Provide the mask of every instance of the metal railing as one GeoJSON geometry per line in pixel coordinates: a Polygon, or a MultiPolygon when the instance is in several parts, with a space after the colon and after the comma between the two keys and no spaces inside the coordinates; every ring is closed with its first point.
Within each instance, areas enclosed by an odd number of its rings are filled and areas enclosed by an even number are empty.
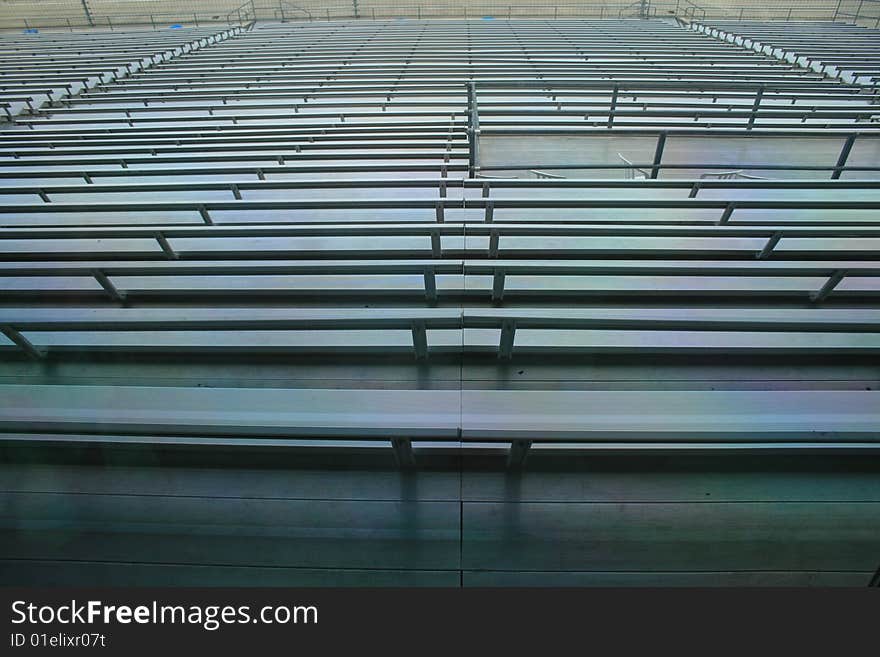
{"type": "Polygon", "coordinates": [[[693,20],[697,19],[701,20],[705,20],[707,13],[707,9],[687,0],[678,0],[676,3],[676,15],[684,17],[693,20]]]}
{"type": "Polygon", "coordinates": [[[300,20],[304,18],[310,21],[314,20],[313,13],[306,8],[287,2],[283,0],[279,0],[277,10],[273,11],[273,15],[282,22],[286,22],[291,19],[300,20]]]}
{"type": "MultiPolygon", "coordinates": [[[[124,25],[149,25],[156,29],[172,24],[197,25],[219,23],[243,25],[256,21],[300,21],[364,19],[368,20],[444,18],[513,20],[520,18],[596,18],[601,19],[674,17],[690,20],[830,20],[880,27],[880,0],[825,0],[768,6],[742,0],[730,5],[716,5],[715,0],[706,0],[702,4],[684,0],[646,0],[594,3],[540,3],[466,2],[443,4],[416,2],[409,4],[347,0],[318,4],[312,0],[251,0],[230,10],[230,3],[197,3],[180,1],[181,11],[148,11],[119,13],[114,5],[95,2],[78,4],[71,2],[67,9],[59,8],[56,14],[39,14],[39,4],[13,18],[0,16],[0,26],[10,27],[75,29],[79,28],[116,29],[124,25]]],[[[175,2],[162,5],[174,7],[175,2]]]]}
{"type": "Polygon", "coordinates": [[[241,26],[248,25],[257,21],[257,16],[253,0],[249,0],[226,14],[226,21],[229,25],[234,23],[241,26]]]}
{"type": "Polygon", "coordinates": [[[838,0],[837,6],[834,13],[833,20],[844,19],[850,19],[851,24],[860,24],[859,21],[863,21],[873,26],[875,29],[880,28],[880,0],[848,0],[838,0]],[[862,10],[869,7],[874,8],[873,14],[862,14],[862,10]],[[850,11],[850,5],[855,3],[854,11],[850,11]]]}
{"type": "Polygon", "coordinates": [[[203,3],[181,2],[182,9],[178,12],[169,11],[117,12],[115,6],[93,2],[82,6],[71,4],[66,12],[59,9],[57,14],[39,14],[39,6],[17,18],[4,20],[0,15],[0,25],[30,28],[117,28],[122,25],[157,25],[170,22],[190,24],[224,23],[243,25],[254,20],[275,21],[281,22],[350,19],[378,20],[412,18],[416,19],[445,18],[510,20],[520,18],[651,18],[663,14],[673,16],[677,3],[672,0],[644,0],[595,3],[586,2],[549,4],[543,3],[466,2],[443,4],[420,2],[405,4],[348,0],[317,4],[312,0],[289,2],[285,0],[252,0],[229,10],[229,3],[203,3]]]}

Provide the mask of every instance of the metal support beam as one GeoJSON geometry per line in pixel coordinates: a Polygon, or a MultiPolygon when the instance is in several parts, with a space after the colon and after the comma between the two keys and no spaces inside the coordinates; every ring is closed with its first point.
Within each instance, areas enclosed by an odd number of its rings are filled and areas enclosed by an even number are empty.
{"type": "Polygon", "coordinates": [[[479,123],[477,105],[475,84],[472,80],[467,83],[467,126],[466,130],[468,147],[468,178],[474,178],[479,165],[478,160],[479,123]]]}
{"type": "Polygon", "coordinates": [[[523,467],[533,441],[525,440],[512,440],[508,454],[507,467],[511,469],[517,469],[523,467]]]}
{"type": "Polygon", "coordinates": [[[667,136],[667,132],[661,132],[658,136],[651,172],[650,179],[657,179],[664,150],[667,136]]]}
{"type": "Polygon", "coordinates": [[[13,327],[8,326],[0,326],[0,332],[4,335],[24,351],[31,359],[39,360],[43,358],[45,354],[44,350],[35,346],[23,335],[13,327]]]}
{"type": "Polygon", "coordinates": [[[831,178],[836,179],[840,178],[858,135],[857,133],[848,136],[841,150],[833,171],[831,178]]]}
{"type": "Polygon", "coordinates": [[[763,249],[755,257],[760,260],[765,259],[769,256],[782,237],[782,231],[776,231],[768,240],[763,249]]]}
{"type": "Polygon", "coordinates": [[[82,7],[87,21],[89,25],[94,28],[95,24],[88,5],[87,0],[81,0],[82,7]]]}
{"type": "Polygon", "coordinates": [[[608,121],[607,126],[609,129],[613,127],[614,115],[618,99],[619,91],[619,85],[615,84],[612,92],[612,96],[610,101],[608,121]]]}
{"type": "Polygon", "coordinates": [[[499,303],[503,300],[505,279],[506,274],[504,268],[496,268],[494,272],[493,278],[492,299],[493,303],[499,303]]]}
{"type": "Polygon", "coordinates": [[[726,223],[730,218],[736,206],[732,203],[728,203],[725,208],[719,221],[721,224],[726,223]]]}
{"type": "Polygon", "coordinates": [[[516,322],[512,319],[504,319],[502,323],[499,348],[499,358],[503,359],[507,359],[511,358],[513,349],[516,327],[516,322]]]}
{"type": "Polygon", "coordinates": [[[125,293],[119,291],[106,274],[101,269],[96,269],[91,273],[101,286],[115,302],[125,305],[126,297],[125,293]]]}
{"type": "Polygon", "coordinates": [[[500,232],[497,230],[491,230],[489,238],[489,243],[488,258],[497,258],[498,256],[500,237],[500,232]]]}
{"type": "Polygon", "coordinates": [[[179,256],[174,250],[170,244],[165,236],[161,233],[156,233],[155,236],[156,239],[163,251],[169,259],[177,260],[179,256]]]}
{"type": "Polygon", "coordinates": [[[491,223],[494,218],[494,201],[487,201],[485,205],[485,215],[484,219],[486,223],[491,223]]]}
{"type": "Polygon", "coordinates": [[[432,254],[432,258],[442,258],[441,238],[439,232],[436,230],[432,230],[430,234],[432,254]]]}
{"type": "Polygon", "coordinates": [[[764,91],[764,87],[762,84],[758,89],[756,93],[755,99],[752,107],[747,125],[747,130],[751,130],[753,128],[756,118],[757,112],[759,108],[764,91]]]}
{"type": "Polygon", "coordinates": [[[818,303],[824,301],[827,297],[843,279],[847,275],[847,271],[841,270],[836,270],[829,278],[819,291],[811,294],[810,297],[811,301],[818,303]]]}
{"type": "Polygon", "coordinates": [[[416,466],[415,457],[411,440],[407,438],[394,438],[391,440],[394,454],[398,467],[403,468],[411,468],[416,466]]]}
{"type": "Polygon", "coordinates": [[[436,304],[438,298],[435,271],[433,267],[427,267],[424,272],[425,292],[427,302],[432,305],[436,304]]]}
{"type": "Polygon", "coordinates": [[[428,355],[428,349],[426,331],[426,326],[424,321],[419,320],[412,323],[412,336],[416,359],[425,359],[428,355]]]}
{"type": "Polygon", "coordinates": [[[880,565],[874,573],[869,583],[869,587],[880,587],[880,565]]]}

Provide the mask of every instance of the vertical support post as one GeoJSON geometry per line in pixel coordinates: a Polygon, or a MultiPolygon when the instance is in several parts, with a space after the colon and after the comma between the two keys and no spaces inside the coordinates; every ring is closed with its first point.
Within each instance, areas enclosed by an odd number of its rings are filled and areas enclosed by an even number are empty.
{"type": "Polygon", "coordinates": [[[498,256],[500,238],[500,234],[498,230],[492,230],[490,234],[488,256],[490,258],[497,258],[498,256]]]}
{"type": "Polygon", "coordinates": [[[511,469],[515,469],[523,467],[530,448],[532,444],[532,441],[526,440],[513,440],[508,454],[507,467],[511,469]]]}
{"type": "Polygon", "coordinates": [[[619,85],[615,83],[613,90],[609,108],[609,111],[607,127],[612,128],[614,119],[614,115],[618,99],[619,89],[619,85]]]}
{"type": "Polygon", "coordinates": [[[476,170],[479,166],[479,158],[478,154],[479,142],[479,119],[476,90],[476,83],[472,80],[467,83],[467,107],[468,111],[467,124],[467,131],[469,151],[468,155],[469,161],[469,177],[474,178],[476,174],[476,170]]]}
{"type": "Polygon", "coordinates": [[[413,322],[411,329],[415,354],[416,359],[423,359],[427,358],[428,352],[426,330],[426,326],[424,320],[418,320],[413,322]]]}
{"type": "Polygon", "coordinates": [[[761,85],[757,90],[755,99],[752,107],[747,126],[747,130],[751,130],[753,127],[756,119],[756,115],[764,92],[764,85],[761,85]]]}
{"type": "Polygon", "coordinates": [[[468,148],[468,167],[469,171],[468,176],[471,178],[475,177],[475,164],[474,141],[475,137],[473,123],[473,87],[472,82],[468,82],[466,88],[466,100],[467,106],[466,129],[468,148]]]}
{"type": "Polygon", "coordinates": [[[441,240],[440,235],[438,230],[432,230],[430,234],[432,253],[432,258],[442,258],[441,240]]]}
{"type": "Polygon", "coordinates": [[[730,218],[735,208],[735,204],[731,202],[726,205],[721,217],[719,223],[723,224],[727,222],[730,218]]]}
{"type": "Polygon", "coordinates": [[[360,17],[359,12],[358,1],[359,0],[352,0],[353,6],[353,15],[355,19],[361,18],[360,17]]]}
{"type": "Polygon", "coordinates": [[[415,467],[415,459],[413,450],[411,440],[407,438],[393,438],[391,442],[398,467],[404,469],[415,467]]]}
{"type": "Polygon", "coordinates": [[[494,201],[488,200],[485,203],[485,215],[484,219],[487,224],[493,222],[494,216],[494,201]]]}
{"type": "Polygon", "coordinates": [[[426,267],[424,273],[425,291],[426,301],[431,305],[435,305],[438,299],[437,290],[435,270],[433,267],[426,267]]]}
{"type": "Polygon", "coordinates": [[[94,22],[90,11],[88,5],[87,0],[81,0],[82,7],[87,21],[90,27],[94,27],[94,22]]]}
{"type": "Polygon", "coordinates": [[[860,13],[863,5],[864,0],[860,0],[853,18],[853,23],[854,25],[858,24],[858,21],[860,17],[860,13]]]}
{"type": "Polygon", "coordinates": [[[838,0],[837,6],[836,7],[832,18],[832,22],[836,22],[842,2],[844,0],[838,0]]]}
{"type": "Polygon", "coordinates": [[[507,359],[511,358],[513,349],[516,327],[515,319],[504,319],[502,323],[499,348],[499,359],[507,359]]]}
{"type": "Polygon", "coordinates": [[[667,132],[661,132],[658,136],[658,138],[651,170],[651,179],[657,179],[659,174],[660,166],[667,136],[667,132]]]}
{"type": "Polygon", "coordinates": [[[831,178],[834,179],[839,179],[841,176],[858,134],[859,133],[853,133],[848,136],[841,150],[833,171],[831,178]]]}
{"type": "Polygon", "coordinates": [[[505,279],[506,275],[505,269],[497,266],[494,271],[493,279],[492,298],[492,302],[497,304],[503,300],[505,279]]]}

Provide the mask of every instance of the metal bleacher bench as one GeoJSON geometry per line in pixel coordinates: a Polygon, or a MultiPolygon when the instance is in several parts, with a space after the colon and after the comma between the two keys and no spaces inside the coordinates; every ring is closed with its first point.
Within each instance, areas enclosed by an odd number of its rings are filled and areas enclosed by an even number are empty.
{"type": "Polygon", "coordinates": [[[460,391],[203,388],[157,387],[1,385],[0,396],[0,444],[14,445],[21,442],[209,445],[294,446],[306,441],[348,440],[390,442],[401,466],[414,464],[413,441],[441,442],[456,450],[472,444],[499,442],[510,447],[510,464],[520,463],[532,444],[566,446],[570,449],[642,450],[678,448],[695,450],[742,449],[803,449],[874,450],[880,446],[880,391],[529,391],[469,390],[460,391]]]}

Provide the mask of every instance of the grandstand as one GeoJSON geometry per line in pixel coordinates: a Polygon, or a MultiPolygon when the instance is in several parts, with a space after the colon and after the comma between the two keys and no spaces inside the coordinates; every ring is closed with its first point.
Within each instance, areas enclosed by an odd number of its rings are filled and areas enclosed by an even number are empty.
{"type": "Polygon", "coordinates": [[[671,17],[604,17],[264,20],[257,13],[229,23],[5,33],[0,54],[4,123],[0,128],[0,472],[7,510],[0,543],[0,578],[9,583],[145,583],[463,585],[876,584],[880,559],[880,368],[880,130],[878,29],[832,21],[717,20],[681,11],[671,17]]]}

